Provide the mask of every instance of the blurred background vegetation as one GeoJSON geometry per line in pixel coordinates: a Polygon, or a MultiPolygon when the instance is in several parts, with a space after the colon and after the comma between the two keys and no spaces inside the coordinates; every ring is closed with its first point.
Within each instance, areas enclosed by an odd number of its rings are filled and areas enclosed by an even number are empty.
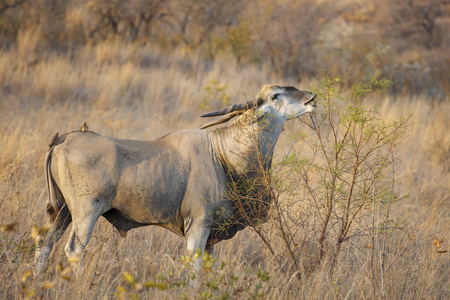
{"type": "MultiPolygon", "coordinates": [[[[232,0],[135,0],[129,1],[104,0],[0,0],[0,49],[16,48],[32,64],[46,58],[35,54],[46,50],[48,54],[53,52],[68,54],[75,58],[83,47],[113,40],[137,46],[154,46],[169,51],[181,49],[197,53],[204,59],[211,61],[220,58],[233,59],[240,65],[264,65],[278,75],[299,80],[316,76],[323,70],[331,71],[337,74],[349,74],[350,80],[367,79],[371,74],[380,77],[390,77],[396,82],[391,89],[391,93],[425,94],[433,98],[443,99],[449,94],[450,54],[450,3],[445,0],[349,0],[342,1],[317,0],[250,0],[246,1],[232,0]]],[[[144,60],[139,63],[146,65],[150,62],[144,60]]]]}
{"type": "MultiPolygon", "coordinates": [[[[179,298],[200,299],[216,298],[311,299],[364,298],[415,299],[450,299],[448,245],[450,237],[450,135],[447,128],[450,123],[450,4],[448,0],[285,0],[197,0],[0,0],[0,282],[0,298],[88,299],[125,298],[134,292],[147,299],[179,298]],[[334,235],[330,234],[322,241],[316,229],[321,220],[300,184],[291,185],[297,190],[281,199],[283,208],[296,218],[292,229],[296,236],[292,249],[302,272],[284,272],[279,263],[290,270],[291,261],[278,231],[268,224],[264,225],[273,248],[280,260],[276,261],[263,242],[250,230],[243,230],[236,237],[217,246],[218,268],[206,278],[200,290],[183,285],[188,273],[179,257],[185,253],[184,240],[163,229],[151,226],[131,231],[126,239],[120,238],[103,218],[97,224],[87,250],[84,277],[74,283],[64,251],[65,237],[55,246],[48,270],[42,279],[32,278],[34,241],[30,235],[35,227],[46,223],[45,203],[47,198],[43,162],[51,136],[77,129],[86,120],[90,129],[103,135],[132,139],[155,139],[174,130],[200,127],[205,122],[199,115],[252,97],[266,84],[292,85],[304,90],[312,90],[323,73],[342,76],[345,82],[337,85],[336,104],[356,81],[370,82],[371,76],[393,79],[394,85],[367,98],[367,105],[376,110],[387,124],[411,115],[406,141],[398,147],[394,191],[402,196],[392,205],[388,221],[382,206],[377,210],[366,209],[364,216],[375,211],[395,229],[384,231],[382,252],[367,230],[376,228],[362,218],[344,243],[332,277],[324,264],[316,268],[309,268],[321,243],[327,252],[334,249],[334,235]],[[377,264],[372,253],[382,253],[377,264]],[[124,274],[131,274],[131,279],[123,281],[124,274]]],[[[284,157],[311,156],[307,142],[317,140],[305,124],[294,121],[288,124],[277,145],[274,164],[282,165],[284,157]]],[[[335,216],[329,226],[336,231],[342,220],[335,216]]],[[[318,117],[325,111],[319,104],[318,117]]],[[[301,176],[290,176],[293,182],[301,176]]]]}

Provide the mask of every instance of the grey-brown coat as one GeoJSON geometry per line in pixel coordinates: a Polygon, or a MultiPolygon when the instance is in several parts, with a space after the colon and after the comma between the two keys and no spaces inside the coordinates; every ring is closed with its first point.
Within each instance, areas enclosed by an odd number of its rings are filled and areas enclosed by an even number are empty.
{"type": "Polygon", "coordinates": [[[254,177],[259,167],[265,170],[270,168],[275,144],[283,129],[285,121],[313,111],[315,107],[313,100],[314,94],[290,87],[265,86],[255,98],[241,104],[236,104],[222,110],[205,115],[205,117],[225,115],[224,119],[202,126],[204,128],[227,121],[233,117],[241,115],[232,125],[211,131],[200,129],[174,132],[153,141],[143,141],[120,139],[102,136],[93,132],[73,132],[62,135],[53,143],[46,157],[46,169],[49,198],[47,210],[54,224],[44,245],[38,245],[36,252],[36,266],[39,271],[44,267],[54,243],[62,234],[69,224],[74,223],[65,250],[76,272],[80,263],[70,257],[80,255],[89,241],[97,219],[102,215],[117,228],[123,237],[132,228],[149,225],[159,225],[187,239],[187,250],[191,253],[198,249],[202,251],[221,240],[230,238],[245,227],[245,221],[236,216],[237,209],[235,203],[226,196],[231,183],[254,177]],[[227,230],[218,230],[223,224],[228,224],[227,230]]]}

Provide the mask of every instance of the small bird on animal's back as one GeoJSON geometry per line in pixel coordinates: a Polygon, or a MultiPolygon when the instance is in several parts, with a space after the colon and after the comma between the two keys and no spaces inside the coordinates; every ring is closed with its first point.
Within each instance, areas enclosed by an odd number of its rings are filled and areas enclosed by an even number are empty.
{"type": "Polygon", "coordinates": [[[89,129],[87,125],[87,122],[84,122],[82,126],[80,127],[80,131],[88,131],[89,129]]]}

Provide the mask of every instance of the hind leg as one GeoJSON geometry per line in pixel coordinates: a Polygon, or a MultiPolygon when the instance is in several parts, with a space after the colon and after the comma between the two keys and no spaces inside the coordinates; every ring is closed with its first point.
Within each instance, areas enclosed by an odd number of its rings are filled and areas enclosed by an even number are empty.
{"type": "Polygon", "coordinates": [[[35,273],[38,274],[42,272],[46,265],[49,256],[52,250],[54,243],[56,243],[64,233],[70,223],[71,223],[72,219],[67,206],[64,206],[57,214],[53,221],[52,227],[49,231],[45,239],[41,234],[36,237],[35,264],[35,273]]]}
{"type": "Polygon", "coordinates": [[[84,206],[81,211],[72,211],[73,224],[70,235],[69,239],[65,247],[65,251],[75,275],[77,276],[81,273],[82,259],[82,253],[90,240],[95,224],[102,212],[100,207],[95,205],[95,203],[99,203],[95,200],[90,203],[89,207],[84,206]]]}

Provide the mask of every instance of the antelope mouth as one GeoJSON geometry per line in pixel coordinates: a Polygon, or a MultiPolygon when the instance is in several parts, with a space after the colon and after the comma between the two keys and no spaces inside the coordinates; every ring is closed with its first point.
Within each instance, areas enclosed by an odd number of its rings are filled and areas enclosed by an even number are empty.
{"type": "Polygon", "coordinates": [[[317,107],[316,102],[315,104],[316,96],[314,93],[310,92],[310,98],[304,102],[304,105],[313,105],[311,106],[317,107]]]}

